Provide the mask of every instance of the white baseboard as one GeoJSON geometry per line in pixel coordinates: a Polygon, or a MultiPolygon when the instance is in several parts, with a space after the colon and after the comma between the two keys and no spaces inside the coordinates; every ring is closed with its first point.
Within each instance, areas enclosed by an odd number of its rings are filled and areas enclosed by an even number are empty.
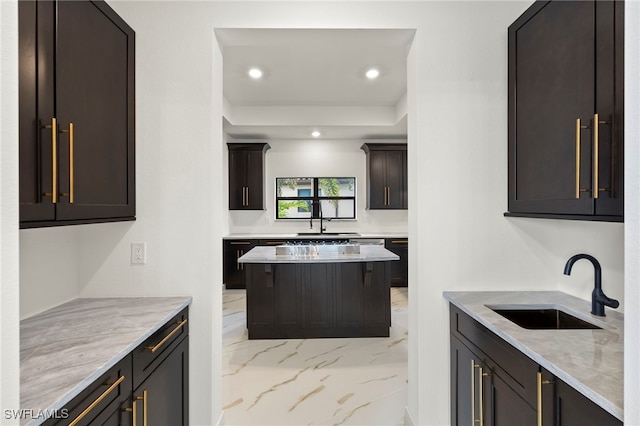
{"type": "Polygon", "coordinates": [[[217,426],[225,426],[224,411],[222,411],[220,415],[220,416],[215,424],[217,426]]]}
{"type": "Polygon", "coordinates": [[[415,426],[415,423],[408,408],[409,407],[405,407],[405,414],[404,425],[407,426],[415,426]]]}

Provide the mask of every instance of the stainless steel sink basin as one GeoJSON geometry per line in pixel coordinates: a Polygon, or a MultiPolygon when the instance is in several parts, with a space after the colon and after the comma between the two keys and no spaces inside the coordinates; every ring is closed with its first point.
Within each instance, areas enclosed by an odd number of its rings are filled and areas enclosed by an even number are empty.
{"type": "Polygon", "coordinates": [[[324,244],[320,243],[321,244],[287,244],[276,246],[276,255],[303,256],[317,256],[324,253],[347,254],[360,254],[360,244],[344,243],[324,244]]]}
{"type": "Polygon", "coordinates": [[[297,236],[360,236],[360,234],[359,233],[351,232],[322,232],[324,233],[316,232],[302,232],[297,234],[297,236]]]}
{"type": "Polygon", "coordinates": [[[601,327],[572,315],[556,307],[541,307],[537,308],[531,307],[524,307],[520,308],[511,306],[509,307],[488,307],[495,312],[508,319],[522,328],[536,330],[549,330],[554,329],[558,330],[571,329],[601,329],[601,327]]]}

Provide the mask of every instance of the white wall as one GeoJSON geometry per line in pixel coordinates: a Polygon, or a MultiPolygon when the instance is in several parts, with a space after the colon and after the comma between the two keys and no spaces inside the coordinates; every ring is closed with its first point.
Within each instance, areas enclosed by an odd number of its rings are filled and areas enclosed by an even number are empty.
{"type": "Polygon", "coordinates": [[[3,414],[2,424],[15,425],[20,423],[15,419],[4,419],[4,409],[19,409],[19,278],[18,259],[18,111],[16,107],[18,100],[18,77],[17,60],[18,56],[17,17],[17,1],[0,1],[0,8],[0,225],[0,408],[3,414]]]}
{"type": "MultiPolygon", "coordinates": [[[[356,177],[356,220],[334,220],[326,224],[328,232],[407,232],[407,210],[382,211],[366,209],[366,154],[361,148],[363,141],[335,140],[326,141],[320,140],[299,140],[295,141],[268,141],[271,148],[265,154],[265,189],[266,211],[229,211],[230,233],[286,233],[309,232],[309,220],[275,220],[275,177],[356,177]]],[[[319,224],[314,224],[314,232],[318,232],[319,224]]]]}
{"type": "MultiPolygon", "coordinates": [[[[567,257],[579,251],[591,252],[602,259],[606,294],[623,300],[621,283],[623,247],[621,225],[504,218],[507,192],[506,28],[530,2],[375,2],[375,7],[360,1],[324,2],[114,2],[114,8],[133,26],[137,35],[137,125],[138,221],[131,224],[90,225],[56,232],[66,235],[79,255],[72,276],[76,276],[80,295],[149,295],[190,294],[194,295],[191,348],[191,424],[212,425],[221,413],[219,381],[221,237],[227,233],[225,157],[221,126],[222,104],[219,54],[212,36],[212,28],[413,28],[418,29],[409,60],[409,177],[410,295],[409,414],[416,424],[449,425],[448,308],[441,295],[443,290],[559,289],[582,296],[591,278],[577,269],[567,282],[561,271],[567,257]],[[150,261],[146,266],[129,266],[129,244],[133,241],[147,241],[150,261]]],[[[22,230],[21,273],[36,260],[39,246],[55,244],[52,233],[42,232],[25,238],[22,230]]],[[[41,271],[20,282],[28,297],[50,279],[47,271],[41,271]]],[[[2,205],[15,215],[15,199],[4,200],[2,205]]],[[[11,356],[16,347],[2,348],[3,371],[6,356],[11,356]]],[[[638,333],[637,310],[634,324],[628,324],[628,333],[638,333]]],[[[628,242],[638,240],[638,235],[625,235],[628,242]]],[[[16,158],[8,163],[14,172],[17,168],[16,158]]],[[[9,262],[18,260],[11,249],[9,262]]]]}
{"type": "Polygon", "coordinates": [[[640,83],[638,79],[640,72],[640,2],[626,2],[625,7],[625,219],[625,298],[627,305],[625,316],[625,388],[625,404],[624,419],[626,425],[640,425],[640,366],[637,362],[640,358],[640,285],[640,195],[640,122],[640,83]]]}

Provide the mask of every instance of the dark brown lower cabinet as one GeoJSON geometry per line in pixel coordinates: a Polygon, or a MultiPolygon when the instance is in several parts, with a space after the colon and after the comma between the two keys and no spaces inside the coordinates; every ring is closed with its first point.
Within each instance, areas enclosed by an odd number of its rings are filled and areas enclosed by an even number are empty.
{"type": "Polygon", "coordinates": [[[394,238],[392,239],[385,239],[385,248],[392,252],[401,258],[397,261],[391,262],[391,287],[408,287],[408,238],[394,238]]]}
{"type": "Polygon", "coordinates": [[[188,310],[185,309],[94,382],[43,424],[49,426],[54,425],[65,426],[72,424],[79,426],[88,425],[130,426],[134,425],[175,426],[185,426],[189,424],[188,397],[188,310]]]}
{"type": "Polygon", "coordinates": [[[237,263],[237,259],[259,244],[257,240],[223,240],[223,281],[227,289],[243,289],[246,287],[245,282],[245,274],[244,265],[237,263]]]}
{"type": "Polygon", "coordinates": [[[623,423],[570,386],[547,371],[528,357],[454,306],[450,306],[451,405],[451,424],[458,425],[525,426],[619,426],[623,423]]]}
{"type": "Polygon", "coordinates": [[[389,262],[370,262],[366,263],[319,263],[297,264],[246,264],[247,306],[247,325],[250,339],[287,338],[362,337],[389,337],[390,309],[389,262]]]}

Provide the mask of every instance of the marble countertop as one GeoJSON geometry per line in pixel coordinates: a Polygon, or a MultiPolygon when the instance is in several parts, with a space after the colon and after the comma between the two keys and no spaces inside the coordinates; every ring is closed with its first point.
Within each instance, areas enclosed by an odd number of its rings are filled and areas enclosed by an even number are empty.
{"type": "Polygon", "coordinates": [[[272,246],[263,246],[255,247],[238,259],[238,263],[266,263],[270,264],[287,263],[331,263],[354,262],[365,262],[388,261],[399,260],[399,256],[386,249],[382,246],[372,245],[364,245],[360,247],[360,253],[356,254],[322,253],[313,256],[295,255],[276,255],[276,248],[272,246]]]}
{"type": "Polygon", "coordinates": [[[623,314],[606,307],[606,317],[599,317],[590,314],[591,302],[560,292],[550,292],[508,291],[506,292],[448,292],[442,293],[446,299],[549,371],[593,401],[618,419],[623,420],[624,384],[623,372],[624,320],[623,314]],[[554,305],[577,317],[600,326],[602,330],[530,330],[522,328],[492,310],[488,306],[519,304],[542,305],[554,305]]]}
{"type": "Polygon", "coordinates": [[[347,238],[352,239],[399,238],[408,238],[408,232],[358,232],[357,235],[345,233],[341,235],[332,235],[328,234],[316,235],[298,235],[298,233],[244,233],[235,233],[225,236],[224,239],[232,240],[239,239],[303,239],[307,240],[332,239],[340,239],[347,238]]]}
{"type": "MultiPolygon", "coordinates": [[[[174,316],[191,304],[191,297],[135,297],[131,298],[81,298],[73,300],[21,321],[20,326],[20,408],[35,411],[60,409],[87,386],[125,357],[174,316]]],[[[46,419],[34,419],[28,425],[40,425],[46,419]]]]}

